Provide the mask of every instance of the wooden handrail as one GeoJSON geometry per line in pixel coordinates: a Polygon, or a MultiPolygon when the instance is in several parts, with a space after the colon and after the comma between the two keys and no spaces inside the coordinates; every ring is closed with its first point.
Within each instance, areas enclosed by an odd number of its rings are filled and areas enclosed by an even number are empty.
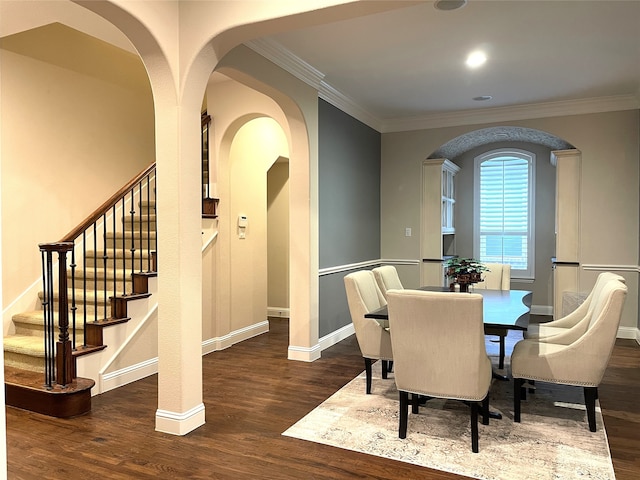
{"type": "Polygon", "coordinates": [[[103,215],[105,211],[113,207],[133,186],[141,181],[141,179],[150,174],[155,167],[155,162],[148,167],[147,167],[121,188],[99,207],[75,228],[61,239],[58,243],[67,242],[72,242],[103,215]]]}

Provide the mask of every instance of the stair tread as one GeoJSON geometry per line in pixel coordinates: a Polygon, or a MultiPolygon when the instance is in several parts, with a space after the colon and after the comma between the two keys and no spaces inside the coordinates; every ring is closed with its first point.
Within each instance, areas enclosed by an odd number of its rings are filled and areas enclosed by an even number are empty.
{"type": "Polygon", "coordinates": [[[145,230],[141,232],[138,230],[126,230],[113,233],[115,232],[107,232],[105,236],[108,238],[120,238],[124,236],[126,238],[134,236],[137,237],[143,236],[144,237],[148,236],[151,237],[156,237],[156,231],[154,230],[149,231],[145,230]]]}

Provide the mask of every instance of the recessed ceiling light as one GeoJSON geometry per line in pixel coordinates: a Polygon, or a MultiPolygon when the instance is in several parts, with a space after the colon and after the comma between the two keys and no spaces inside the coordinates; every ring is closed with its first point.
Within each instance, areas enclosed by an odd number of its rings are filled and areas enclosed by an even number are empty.
{"type": "Polygon", "coordinates": [[[492,96],[488,95],[485,95],[481,96],[473,97],[473,100],[476,101],[487,101],[492,99],[492,96]]]}
{"type": "Polygon", "coordinates": [[[479,50],[478,50],[469,54],[466,61],[467,66],[471,68],[476,68],[482,65],[486,62],[487,58],[485,53],[479,50]]]}
{"type": "Polygon", "coordinates": [[[434,4],[435,8],[442,11],[448,11],[455,10],[461,8],[467,4],[467,0],[436,0],[434,4]]]}

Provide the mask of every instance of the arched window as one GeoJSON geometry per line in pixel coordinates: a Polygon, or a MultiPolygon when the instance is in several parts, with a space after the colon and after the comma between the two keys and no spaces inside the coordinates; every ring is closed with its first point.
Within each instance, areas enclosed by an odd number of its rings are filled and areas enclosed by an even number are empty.
{"type": "Polygon", "coordinates": [[[475,158],[474,191],[474,257],[483,262],[505,263],[511,265],[512,277],[534,279],[534,229],[535,155],[527,151],[515,149],[500,149],[487,152],[475,158]]]}

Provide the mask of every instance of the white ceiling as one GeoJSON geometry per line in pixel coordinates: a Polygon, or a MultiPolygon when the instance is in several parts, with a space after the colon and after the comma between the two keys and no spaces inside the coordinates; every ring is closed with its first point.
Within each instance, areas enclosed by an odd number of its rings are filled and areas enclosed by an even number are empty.
{"type": "MultiPolygon", "coordinates": [[[[381,132],[606,111],[640,108],[640,0],[471,0],[460,10],[442,11],[435,9],[433,0],[416,5],[344,21],[301,29],[249,42],[250,46],[301,78],[319,87],[320,96],[381,132]],[[478,48],[484,49],[488,56],[487,64],[476,70],[469,70],[464,63],[467,53],[478,48]],[[491,95],[493,99],[482,103],[471,99],[480,95],[491,95]]],[[[127,40],[114,26],[74,3],[41,1],[15,2],[0,1],[3,20],[0,24],[0,37],[51,22],[60,22],[124,48],[132,49],[127,40]]]]}
{"type": "Polygon", "coordinates": [[[640,108],[640,1],[548,0],[541,1],[513,0],[470,0],[463,8],[453,11],[438,11],[432,1],[391,11],[275,35],[257,42],[258,51],[266,45],[276,61],[292,55],[317,70],[323,84],[360,110],[361,120],[383,131],[479,122],[479,118],[529,118],[536,116],[640,108]],[[476,49],[485,50],[489,60],[480,68],[472,71],[464,65],[467,54],[476,49]],[[474,101],[473,96],[491,95],[493,100],[482,102],[474,101]]]}

